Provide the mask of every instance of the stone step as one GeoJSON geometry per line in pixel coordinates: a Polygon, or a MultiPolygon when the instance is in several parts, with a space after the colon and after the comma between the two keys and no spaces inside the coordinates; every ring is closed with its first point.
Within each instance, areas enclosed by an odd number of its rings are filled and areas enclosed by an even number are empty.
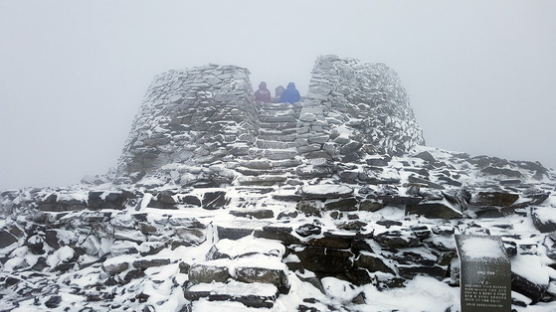
{"type": "MultiPolygon", "coordinates": [[[[210,301],[206,299],[202,299],[193,302],[191,306],[191,310],[184,310],[187,311],[221,311],[232,312],[230,311],[237,312],[261,312],[261,309],[248,307],[243,304],[239,302],[229,301],[210,301]]],[[[267,309],[262,310],[267,312],[267,309]]]]}
{"type": "Polygon", "coordinates": [[[256,142],[256,146],[262,149],[285,149],[294,148],[298,145],[296,143],[292,142],[275,141],[258,139],[256,142]]]}
{"type": "Polygon", "coordinates": [[[275,116],[284,115],[299,116],[299,111],[298,111],[291,109],[261,109],[257,112],[259,116],[275,116]]]}
{"type": "Polygon", "coordinates": [[[295,133],[291,134],[285,134],[281,132],[282,133],[272,134],[260,134],[256,137],[260,140],[280,141],[283,142],[292,142],[296,140],[297,136],[295,133]]]}
{"type": "Polygon", "coordinates": [[[244,175],[249,176],[273,175],[282,175],[286,174],[290,171],[283,168],[279,169],[253,169],[242,167],[236,167],[235,170],[236,171],[244,175]]]}
{"type": "Polygon", "coordinates": [[[297,121],[293,120],[294,121],[284,121],[280,122],[276,121],[264,121],[260,120],[262,121],[258,123],[259,127],[259,128],[263,128],[275,130],[294,129],[297,131],[297,121]]]}
{"type": "Polygon", "coordinates": [[[297,134],[297,128],[296,128],[276,129],[275,127],[267,128],[262,127],[258,129],[259,136],[260,135],[288,135],[297,134]]]}
{"type": "Polygon", "coordinates": [[[272,308],[278,295],[278,291],[277,287],[271,284],[263,283],[244,283],[235,281],[231,281],[227,283],[204,283],[191,285],[186,288],[184,292],[185,298],[191,301],[195,301],[204,298],[208,299],[210,301],[232,301],[239,302],[248,307],[259,308],[272,308]]]}
{"type": "Polygon", "coordinates": [[[296,159],[274,160],[276,161],[268,160],[262,160],[250,160],[240,161],[240,166],[250,169],[261,170],[268,170],[276,168],[289,168],[296,167],[302,164],[302,161],[296,159]]]}
{"type": "Polygon", "coordinates": [[[277,109],[281,110],[292,109],[299,110],[303,107],[298,103],[291,104],[289,103],[261,103],[259,106],[260,109],[277,109]]]}
{"type": "Polygon", "coordinates": [[[286,250],[285,246],[278,241],[261,238],[256,238],[252,236],[247,236],[237,240],[221,239],[213,246],[207,255],[207,260],[226,259],[236,259],[257,254],[282,259],[285,254],[286,250]]]}
{"type": "Polygon", "coordinates": [[[239,185],[244,186],[268,186],[280,184],[284,183],[288,177],[281,175],[263,175],[259,176],[247,176],[238,178],[239,185]]]}
{"type": "Polygon", "coordinates": [[[290,160],[295,159],[295,158],[298,154],[296,150],[294,149],[256,149],[252,150],[255,155],[272,160],[290,160]]]}

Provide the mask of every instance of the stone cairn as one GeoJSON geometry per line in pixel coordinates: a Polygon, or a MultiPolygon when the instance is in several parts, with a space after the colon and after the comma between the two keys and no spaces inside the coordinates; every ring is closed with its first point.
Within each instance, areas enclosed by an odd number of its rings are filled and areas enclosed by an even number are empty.
{"type": "MultiPolygon", "coordinates": [[[[239,67],[212,65],[162,74],[151,84],[116,169],[108,175],[85,178],[81,184],[59,188],[30,188],[1,192],[0,209],[5,216],[0,226],[0,306],[5,312],[20,307],[40,311],[55,308],[87,311],[251,311],[260,308],[275,311],[358,311],[361,304],[368,304],[364,292],[357,292],[347,301],[322,285],[328,277],[346,281],[353,289],[368,284],[381,291],[402,287],[421,274],[458,288],[459,268],[453,233],[502,236],[506,250],[514,262],[534,261],[546,278],[512,267],[512,285],[515,307],[552,302],[556,299],[556,217],[555,174],[538,163],[451,152],[424,146],[423,137],[398,76],[384,64],[365,64],[353,59],[324,56],[316,60],[308,95],[299,103],[254,103],[248,70],[239,67]]],[[[447,309],[458,311],[457,302],[447,309]]]]}

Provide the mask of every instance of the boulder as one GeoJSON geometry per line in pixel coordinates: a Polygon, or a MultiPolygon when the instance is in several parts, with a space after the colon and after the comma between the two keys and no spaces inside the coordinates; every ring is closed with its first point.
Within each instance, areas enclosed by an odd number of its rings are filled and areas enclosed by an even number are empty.
{"type": "Polygon", "coordinates": [[[531,217],[534,225],[539,231],[543,233],[554,232],[556,231],[556,208],[552,207],[537,207],[531,209],[531,217]]]}
{"type": "Polygon", "coordinates": [[[290,287],[288,279],[286,273],[282,270],[271,269],[267,268],[255,267],[237,267],[235,270],[234,277],[237,281],[248,283],[264,283],[271,284],[277,287],[280,293],[285,294],[289,292],[290,287]]]}
{"type": "Polygon", "coordinates": [[[299,258],[303,267],[308,270],[326,275],[333,275],[339,273],[343,273],[349,270],[353,267],[353,261],[352,259],[353,255],[350,251],[344,250],[340,250],[322,247],[313,247],[309,246],[300,251],[296,251],[295,253],[299,258]]]}
{"type": "Polygon", "coordinates": [[[272,210],[268,209],[252,209],[246,210],[248,209],[244,210],[231,210],[229,213],[234,216],[239,217],[249,218],[262,219],[274,218],[274,213],[272,210]]]}
{"type": "Polygon", "coordinates": [[[280,241],[286,245],[299,244],[300,240],[296,236],[292,235],[292,228],[283,226],[265,226],[260,230],[255,230],[254,236],[260,238],[272,239],[280,241]]]}
{"type": "Polygon", "coordinates": [[[144,259],[138,260],[133,262],[133,267],[137,268],[138,269],[146,269],[151,267],[155,267],[162,266],[170,264],[170,259],[158,259],[154,258],[156,259],[144,259]]]}
{"type": "Polygon", "coordinates": [[[366,252],[362,252],[355,260],[355,266],[366,269],[370,272],[375,272],[379,271],[381,272],[394,274],[394,271],[387,265],[385,263],[382,257],[366,252]]]}
{"type": "Polygon", "coordinates": [[[518,194],[502,192],[480,192],[471,198],[471,204],[475,206],[489,206],[504,207],[508,207],[515,203],[519,198],[518,194]]]}
{"type": "Polygon", "coordinates": [[[356,199],[354,198],[345,198],[335,201],[327,202],[325,205],[325,209],[328,210],[351,211],[357,211],[358,209],[358,203],[356,199]]]}
{"type": "Polygon", "coordinates": [[[317,225],[311,224],[304,224],[297,228],[296,231],[297,234],[303,237],[307,237],[313,235],[317,235],[321,233],[321,227],[317,225]]]}
{"type": "Polygon", "coordinates": [[[127,201],[135,197],[134,194],[128,191],[109,192],[101,191],[90,191],[88,195],[88,208],[93,210],[104,209],[117,209],[119,210],[124,209],[127,201]]]}
{"type": "Polygon", "coordinates": [[[8,232],[4,230],[0,230],[0,249],[3,248],[7,247],[17,242],[19,240],[18,239],[8,232]]]}
{"type": "Polygon", "coordinates": [[[299,201],[296,206],[296,209],[303,213],[307,216],[312,216],[321,217],[321,211],[320,206],[322,206],[322,204],[314,201],[299,201]]]}
{"type": "Polygon", "coordinates": [[[415,155],[414,156],[414,157],[419,158],[423,160],[431,163],[435,163],[436,161],[436,160],[431,153],[427,151],[424,151],[419,153],[415,155]]]}
{"type": "Polygon", "coordinates": [[[422,245],[420,239],[412,232],[407,231],[391,230],[385,231],[387,232],[380,233],[374,236],[374,240],[378,242],[381,246],[390,249],[394,249],[416,247],[422,245]]]}
{"type": "Polygon", "coordinates": [[[224,282],[231,277],[229,273],[228,268],[224,266],[219,266],[207,264],[195,264],[190,267],[189,272],[189,281],[195,284],[203,283],[220,282],[224,282]]]}
{"type": "Polygon", "coordinates": [[[222,208],[226,205],[228,204],[229,200],[226,199],[226,192],[220,191],[217,191],[213,192],[207,192],[203,195],[202,202],[202,206],[204,209],[211,210],[222,208]]]}
{"type": "Polygon", "coordinates": [[[416,205],[410,205],[406,206],[406,213],[419,215],[431,219],[459,219],[463,217],[462,213],[458,209],[454,207],[449,203],[445,201],[434,201],[432,202],[422,202],[416,205]]]}

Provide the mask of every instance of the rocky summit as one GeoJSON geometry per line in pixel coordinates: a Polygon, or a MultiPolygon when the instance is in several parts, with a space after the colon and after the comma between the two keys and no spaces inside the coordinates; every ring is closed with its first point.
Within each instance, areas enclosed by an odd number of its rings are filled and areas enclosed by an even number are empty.
{"type": "Polygon", "coordinates": [[[179,71],[169,71],[157,77],[148,90],[117,165],[109,174],[84,178],[80,184],[55,188],[30,188],[2,191],[0,199],[0,286],[0,311],[339,311],[459,311],[459,262],[453,234],[500,235],[512,264],[512,306],[517,311],[556,311],[556,174],[537,162],[513,161],[487,156],[474,156],[425,146],[424,138],[396,72],[383,64],[372,64],[327,55],[316,60],[308,93],[297,103],[255,103],[248,69],[232,66],[211,65],[179,71]]]}

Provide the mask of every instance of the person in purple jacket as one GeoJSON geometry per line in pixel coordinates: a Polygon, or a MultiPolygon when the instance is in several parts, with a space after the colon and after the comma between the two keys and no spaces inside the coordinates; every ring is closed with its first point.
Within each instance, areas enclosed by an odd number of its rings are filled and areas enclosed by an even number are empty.
{"type": "Polygon", "coordinates": [[[258,89],[255,93],[255,101],[261,103],[270,103],[271,101],[271,93],[267,88],[266,82],[261,82],[258,89]]]}

